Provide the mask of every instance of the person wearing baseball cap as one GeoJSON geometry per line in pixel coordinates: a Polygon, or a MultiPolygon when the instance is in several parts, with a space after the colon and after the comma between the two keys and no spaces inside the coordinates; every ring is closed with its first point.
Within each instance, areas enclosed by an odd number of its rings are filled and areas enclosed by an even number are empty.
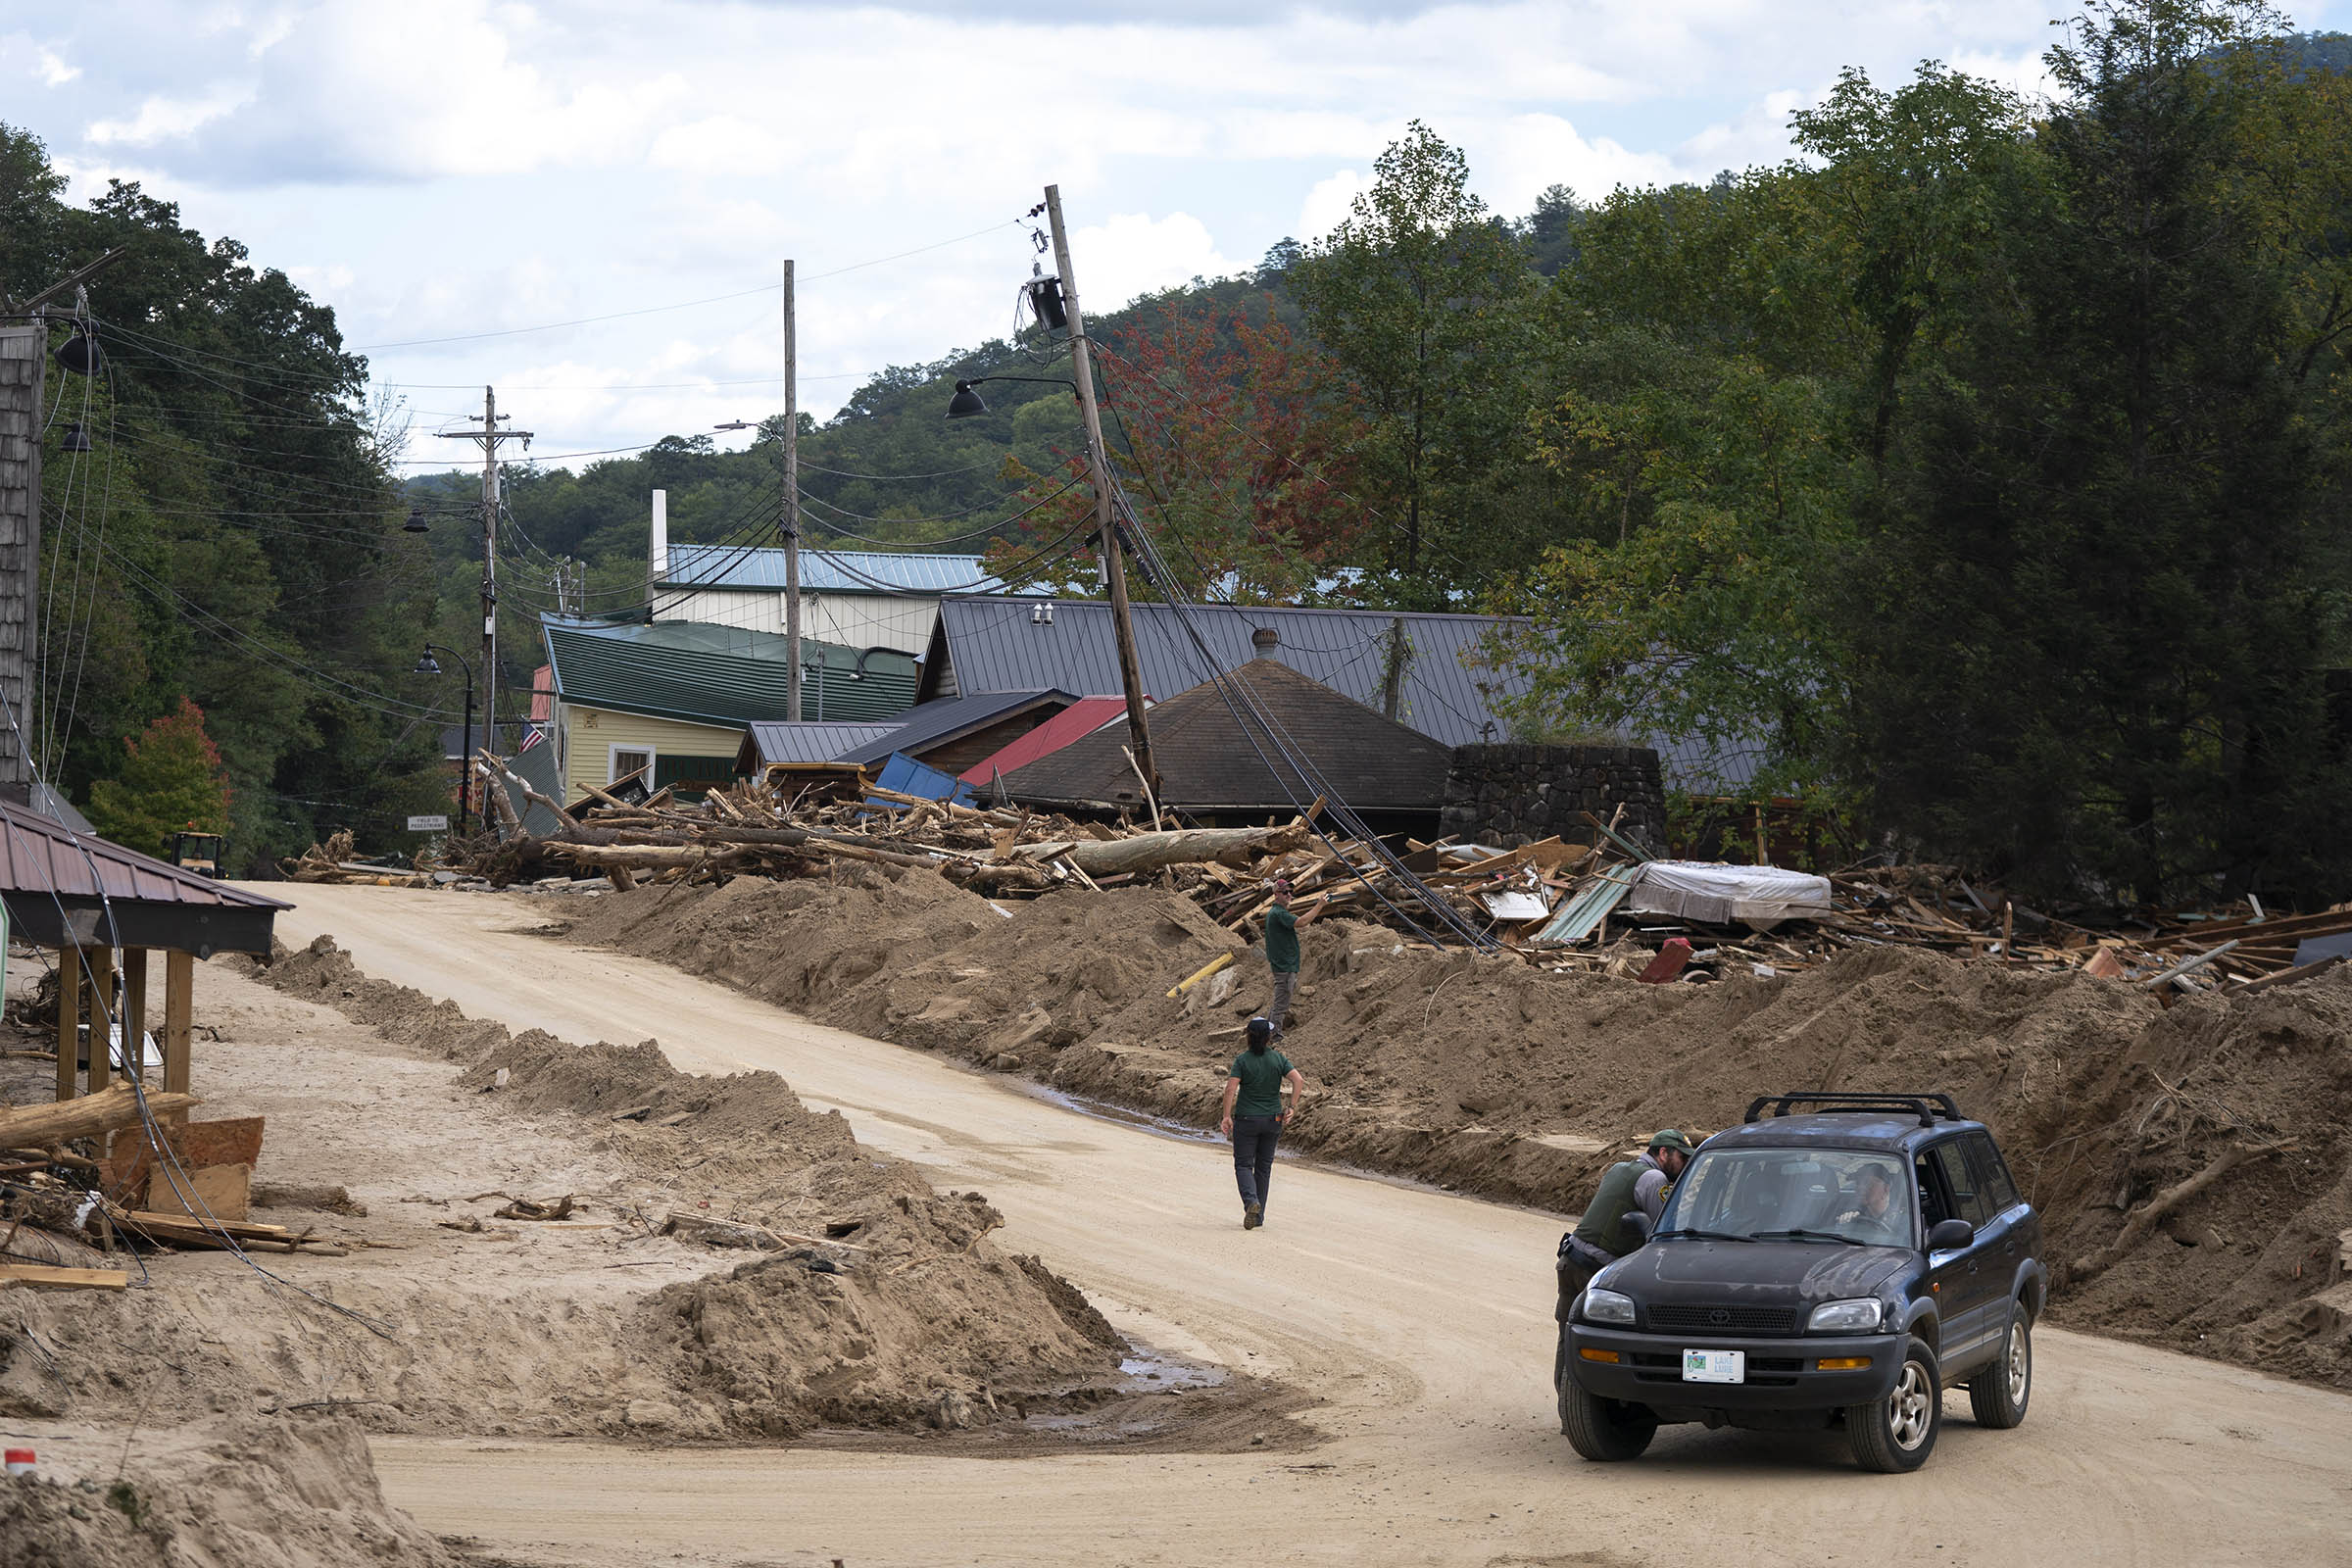
{"type": "MultiPolygon", "coordinates": [[[[1627,1214],[1639,1208],[1656,1226],[1673,1183],[1687,1166],[1695,1150],[1684,1133],[1674,1128],[1654,1132],[1642,1153],[1608,1167],[1574,1230],[1562,1237],[1555,1262],[1559,1280],[1555,1318],[1566,1323],[1581,1293],[1601,1268],[1636,1250],[1641,1240],[1625,1222],[1627,1214]]],[[[1564,1368],[1555,1360],[1555,1386],[1564,1368]]]]}

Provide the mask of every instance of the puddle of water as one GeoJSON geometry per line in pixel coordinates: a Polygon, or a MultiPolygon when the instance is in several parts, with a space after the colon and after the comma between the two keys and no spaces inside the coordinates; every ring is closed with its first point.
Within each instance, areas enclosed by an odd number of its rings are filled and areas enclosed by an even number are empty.
{"type": "Polygon", "coordinates": [[[1129,1353],[1120,1363],[1121,1383],[1117,1386],[1122,1394],[1144,1394],[1224,1387],[1230,1375],[1222,1368],[1192,1361],[1132,1341],[1129,1353]]]}

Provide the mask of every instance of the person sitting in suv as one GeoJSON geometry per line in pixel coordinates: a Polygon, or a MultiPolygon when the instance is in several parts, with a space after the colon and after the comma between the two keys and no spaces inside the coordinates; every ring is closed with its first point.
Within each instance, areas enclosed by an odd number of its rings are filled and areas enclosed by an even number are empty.
{"type": "Polygon", "coordinates": [[[1875,1163],[1864,1166],[1856,1175],[1856,1203],[1837,1216],[1838,1230],[1853,1240],[1875,1246],[1906,1245],[1909,1239],[1908,1217],[1894,1205],[1895,1183],[1892,1171],[1884,1164],[1875,1163]]]}

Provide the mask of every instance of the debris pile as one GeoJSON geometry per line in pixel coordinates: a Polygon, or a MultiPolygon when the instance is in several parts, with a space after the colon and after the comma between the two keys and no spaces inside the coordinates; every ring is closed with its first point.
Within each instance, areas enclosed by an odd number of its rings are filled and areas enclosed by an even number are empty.
{"type": "Polygon", "coordinates": [[[1085,820],[1024,808],[971,807],[876,788],[857,769],[768,776],[686,803],[666,788],[632,801],[596,788],[570,808],[544,797],[485,751],[475,760],[504,832],[443,842],[438,863],[421,857],[410,870],[356,861],[345,832],[283,865],[294,880],[478,889],[720,883],[737,876],[838,881],[846,863],[929,871],[988,900],[1026,899],[1063,888],[1098,890],[1147,883],[1187,895],[1220,927],[1244,932],[1272,906],[1274,880],[1286,877],[1303,907],[1383,925],[1413,941],[1445,928],[1438,906],[1540,966],[1660,982],[1802,972],[1843,952],[1891,947],[2140,984],[2170,999],[2309,976],[2352,954],[2352,905],[2308,914],[2270,914],[2251,897],[2219,911],[2162,910],[2122,926],[2045,914],[1939,865],[1855,866],[1824,876],[1663,860],[1591,812],[1589,843],[1553,837],[1516,848],[1406,840],[1401,857],[1319,829],[1322,801],[1285,825],[1177,829],[1085,820]],[[506,786],[553,813],[560,826],[544,836],[525,831],[506,786]],[[1703,883],[1768,882],[1761,898],[1712,897],[1703,883]],[[1689,885],[1680,899],[1657,894],[1677,883],[1689,885]]]}

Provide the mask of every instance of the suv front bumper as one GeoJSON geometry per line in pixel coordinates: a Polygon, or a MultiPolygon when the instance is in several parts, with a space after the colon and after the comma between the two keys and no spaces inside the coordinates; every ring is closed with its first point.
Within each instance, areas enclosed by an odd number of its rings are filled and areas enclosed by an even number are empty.
{"type": "Polygon", "coordinates": [[[1796,1338],[1703,1338],[1640,1332],[1579,1322],[1564,1325],[1568,1340],[1564,1365],[1581,1387],[1600,1397],[1654,1406],[1730,1412],[1833,1408],[1875,1401],[1890,1394],[1903,1364],[1908,1339],[1904,1334],[1831,1335],[1796,1338]],[[1683,1352],[1687,1349],[1733,1350],[1745,1352],[1745,1381],[1738,1384],[1683,1381],[1683,1352]],[[1822,1370],[1820,1360],[1869,1357],[1865,1368],[1822,1370]],[[1596,1361],[1581,1354],[1586,1349],[1615,1353],[1615,1361],[1596,1361]]]}

